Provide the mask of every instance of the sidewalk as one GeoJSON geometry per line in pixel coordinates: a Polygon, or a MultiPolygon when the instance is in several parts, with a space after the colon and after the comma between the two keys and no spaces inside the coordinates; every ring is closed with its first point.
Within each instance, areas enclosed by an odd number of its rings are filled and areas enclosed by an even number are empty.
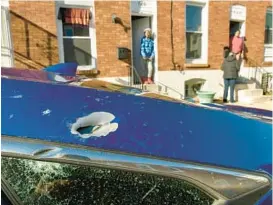
{"type": "MultiPolygon", "coordinates": [[[[226,105],[242,106],[246,107],[255,108],[261,109],[268,110],[272,111],[273,109],[273,104],[272,100],[263,102],[258,103],[248,104],[238,102],[232,103],[226,103],[226,105]]],[[[217,100],[214,101],[214,103],[221,104],[223,104],[222,100],[217,99],[217,100]]]]}
{"type": "Polygon", "coordinates": [[[273,110],[272,107],[272,101],[268,101],[266,102],[256,103],[250,104],[236,103],[230,104],[232,103],[227,103],[230,105],[235,105],[249,107],[263,109],[267,110],[271,110],[271,111],[273,110]]]}

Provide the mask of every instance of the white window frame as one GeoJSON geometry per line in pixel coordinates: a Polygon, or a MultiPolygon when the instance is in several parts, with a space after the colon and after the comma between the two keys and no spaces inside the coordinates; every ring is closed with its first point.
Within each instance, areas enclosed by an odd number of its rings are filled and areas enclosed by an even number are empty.
{"type": "Polygon", "coordinates": [[[91,70],[96,68],[97,66],[97,59],[96,38],[95,17],[95,13],[94,2],[90,0],[90,4],[86,5],[85,4],[81,5],[78,5],[75,1],[75,5],[72,3],[68,1],[63,3],[64,2],[60,2],[56,1],[56,15],[57,27],[58,39],[59,55],[59,59],[60,63],[64,63],[64,48],[63,39],[76,39],[74,38],[81,39],[90,39],[91,45],[90,44],[91,50],[91,58],[92,65],[87,65],[83,66],[79,65],[77,69],[78,70],[91,70]],[[63,24],[62,20],[58,19],[58,14],[59,10],[61,7],[66,8],[90,8],[91,16],[89,27],[89,37],[81,36],[64,36],[63,33],[63,24]]]}
{"type": "Polygon", "coordinates": [[[13,67],[14,65],[14,58],[13,49],[11,32],[10,23],[11,23],[10,18],[9,2],[8,0],[4,0],[2,1],[1,2],[1,46],[1,66],[4,67],[13,67]]]}
{"type": "MultiPolygon", "coordinates": [[[[273,44],[264,44],[264,62],[271,62],[273,61],[272,52],[273,54],[273,44]],[[268,55],[265,54],[270,53],[272,53],[268,55]]],[[[269,12],[273,13],[272,11],[273,7],[269,7],[271,8],[267,8],[266,13],[267,14],[269,12]]],[[[273,29],[271,28],[270,30],[272,31],[273,29]]]]}
{"type": "Polygon", "coordinates": [[[194,1],[187,1],[185,5],[185,44],[187,44],[186,37],[186,33],[189,32],[196,33],[200,33],[202,34],[201,43],[201,58],[195,59],[190,59],[186,58],[187,45],[185,48],[185,55],[186,63],[189,64],[207,64],[208,62],[208,19],[209,11],[208,13],[209,1],[207,0],[196,0],[194,1]],[[187,27],[186,20],[187,16],[186,15],[186,9],[187,5],[191,6],[195,6],[202,7],[201,20],[201,27],[202,31],[200,32],[199,30],[198,32],[194,31],[187,31],[187,27]]]}

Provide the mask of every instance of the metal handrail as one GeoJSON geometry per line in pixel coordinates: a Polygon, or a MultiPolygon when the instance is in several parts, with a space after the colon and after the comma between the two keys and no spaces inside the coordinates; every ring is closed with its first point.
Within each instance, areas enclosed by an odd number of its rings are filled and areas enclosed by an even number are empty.
{"type": "MultiPolygon", "coordinates": [[[[138,72],[136,68],[132,65],[131,68],[133,68],[133,73],[132,71],[130,85],[134,87],[135,87],[134,81],[135,83],[134,77],[136,77],[138,82],[140,82],[141,89],[144,90],[144,85],[138,72]]],[[[181,100],[182,98],[183,100],[184,95],[180,92],[175,89],[168,86],[159,81],[156,81],[155,83],[160,85],[164,87],[164,93],[168,93],[168,89],[173,91],[179,95],[181,100]]]]}
{"type": "Polygon", "coordinates": [[[269,73],[262,67],[264,64],[264,62],[262,63],[261,64],[256,61],[252,59],[248,59],[249,64],[248,62],[248,64],[251,66],[256,67],[254,68],[259,68],[259,71],[262,73],[269,73]]]}
{"type": "Polygon", "coordinates": [[[135,77],[137,78],[137,82],[140,83],[140,89],[143,90],[143,83],[139,74],[135,67],[133,65],[129,68],[133,68],[133,73],[132,71],[131,76],[130,85],[134,87],[138,87],[135,85],[136,80],[135,82],[135,77]]]}
{"type": "MultiPolygon", "coordinates": [[[[144,90],[144,85],[138,72],[136,68],[132,65],[131,68],[133,68],[133,73],[132,71],[130,85],[134,87],[135,87],[134,81],[135,83],[134,77],[136,77],[138,82],[139,82],[142,90],[144,90]]],[[[173,91],[178,94],[179,94],[181,100],[182,98],[183,100],[184,95],[175,89],[168,86],[159,81],[154,82],[159,85],[164,86],[164,93],[168,93],[168,89],[173,91]]]]}
{"type": "Polygon", "coordinates": [[[184,95],[180,92],[173,88],[166,85],[159,81],[156,81],[157,84],[164,86],[164,93],[168,93],[168,89],[171,90],[180,95],[180,99],[183,99],[184,95]]]}
{"type": "MultiPolygon", "coordinates": [[[[270,94],[270,89],[272,93],[272,87],[269,86],[269,82],[267,82],[265,83],[266,85],[264,86],[264,74],[265,75],[269,76],[273,74],[272,73],[267,71],[263,68],[264,62],[260,63],[259,64],[256,60],[250,59],[248,59],[249,63],[249,66],[254,67],[255,67],[255,78],[257,78],[257,72],[259,76],[260,75],[261,84],[260,86],[262,87],[264,95],[265,94],[269,92],[270,94]]],[[[272,77],[271,78],[272,80],[272,77]]]]}

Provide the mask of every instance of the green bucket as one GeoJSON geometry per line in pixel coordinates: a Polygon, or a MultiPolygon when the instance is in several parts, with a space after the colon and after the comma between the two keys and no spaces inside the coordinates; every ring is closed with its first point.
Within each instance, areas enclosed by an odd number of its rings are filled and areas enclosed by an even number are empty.
{"type": "Polygon", "coordinates": [[[197,91],[197,93],[199,100],[200,103],[212,103],[215,95],[217,93],[210,91],[197,91]]]}

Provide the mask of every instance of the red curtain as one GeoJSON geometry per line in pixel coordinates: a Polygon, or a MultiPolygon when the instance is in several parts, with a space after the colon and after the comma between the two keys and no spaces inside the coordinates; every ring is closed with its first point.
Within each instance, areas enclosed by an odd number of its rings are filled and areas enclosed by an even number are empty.
{"type": "Polygon", "coordinates": [[[66,8],[64,14],[64,21],[65,23],[81,25],[88,26],[90,21],[90,10],[88,9],[69,8],[66,8]]]}

